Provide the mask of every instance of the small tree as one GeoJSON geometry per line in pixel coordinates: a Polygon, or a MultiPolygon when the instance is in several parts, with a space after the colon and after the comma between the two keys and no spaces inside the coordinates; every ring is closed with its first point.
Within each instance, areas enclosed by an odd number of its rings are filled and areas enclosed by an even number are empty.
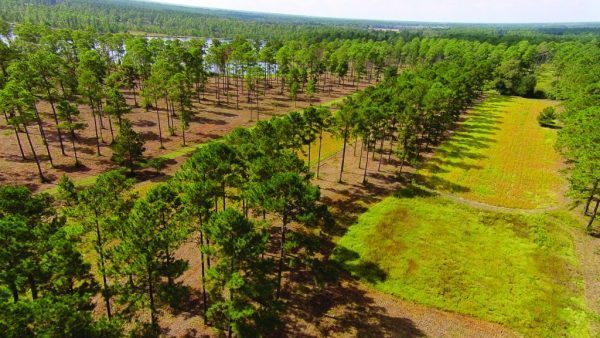
{"type": "Polygon", "coordinates": [[[142,160],[145,149],[144,146],[144,142],[139,134],[134,131],[130,121],[124,118],[120,127],[119,133],[111,147],[113,151],[112,160],[118,164],[127,168],[128,168],[132,173],[138,162],[142,160]]]}
{"type": "Polygon", "coordinates": [[[179,224],[182,206],[180,198],[174,189],[165,183],[155,187],[143,198],[137,201],[131,212],[122,232],[121,240],[116,250],[117,256],[129,262],[126,272],[132,276],[129,291],[132,298],[148,306],[151,317],[151,329],[153,333],[158,333],[157,298],[161,277],[166,277],[171,287],[175,280],[187,267],[187,262],[174,257],[175,250],[187,236],[187,230],[179,224]],[[138,283],[133,284],[133,276],[138,283]]]}
{"type": "Polygon", "coordinates": [[[316,81],[314,78],[310,78],[307,83],[306,89],[306,93],[309,99],[309,103],[312,104],[312,100],[315,94],[316,90],[316,81]]]}
{"type": "Polygon", "coordinates": [[[69,213],[73,218],[81,223],[86,231],[93,235],[94,249],[98,256],[97,265],[102,278],[102,295],[104,299],[108,318],[110,320],[112,316],[111,303],[112,289],[108,281],[110,259],[108,253],[111,249],[110,245],[116,237],[115,226],[125,223],[131,204],[127,195],[128,191],[133,184],[133,180],[127,178],[119,171],[112,171],[100,175],[94,185],[82,189],[77,195],[77,203],[69,213]]]}
{"type": "Polygon", "coordinates": [[[545,127],[553,127],[556,125],[556,121],[557,117],[555,108],[553,107],[547,107],[538,115],[537,120],[540,126],[545,127]]]}
{"type": "Polygon", "coordinates": [[[301,177],[300,174],[289,172],[275,174],[265,182],[254,184],[250,187],[249,192],[250,198],[255,205],[261,205],[268,211],[274,212],[281,218],[282,222],[280,234],[280,255],[278,264],[277,283],[277,299],[281,294],[282,275],[285,268],[286,253],[289,248],[286,242],[286,238],[287,228],[290,222],[308,220],[316,209],[316,203],[320,196],[320,192],[319,188],[310,184],[307,178],[301,177]]]}
{"type": "Polygon", "coordinates": [[[289,91],[290,97],[294,102],[294,107],[298,106],[297,105],[297,101],[299,90],[299,85],[297,81],[293,81],[290,85],[289,87],[289,91]]]}
{"type": "Polygon", "coordinates": [[[155,173],[160,174],[162,170],[166,169],[167,163],[167,159],[162,157],[156,157],[149,159],[146,164],[147,166],[148,167],[152,168],[157,172],[155,173]]]}
{"type": "Polygon", "coordinates": [[[76,133],[77,131],[85,129],[87,126],[87,124],[79,122],[74,121],[74,117],[78,116],[80,112],[79,111],[76,106],[73,105],[64,100],[62,100],[57,107],[57,114],[60,121],[59,127],[67,132],[71,137],[72,145],[74,154],[75,162],[75,166],[80,166],[81,164],[77,156],[77,149],[76,142],[77,138],[76,133]]]}
{"type": "Polygon", "coordinates": [[[217,265],[209,270],[209,290],[213,301],[208,311],[208,315],[211,320],[220,331],[227,331],[230,338],[234,332],[238,337],[251,336],[259,336],[261,332],[267,332],[273,327],[267,327],[273,321],[277,302],[273,298],[274,282],[267,277],[269,269],[272,264],[271,260],[264,260],[260,258],[266,250],[268,242],[267,228],[257,226],[247,219],[240,213],[233,209],[226,209],[221,212],[213,215],[206,227],[206,232],[213,242],[211,250],[217,258],[217,265]]]}

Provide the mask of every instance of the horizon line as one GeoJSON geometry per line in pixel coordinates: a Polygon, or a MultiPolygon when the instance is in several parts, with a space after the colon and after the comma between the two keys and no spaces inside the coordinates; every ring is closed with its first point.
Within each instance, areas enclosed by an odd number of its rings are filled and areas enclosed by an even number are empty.
{"type": "Polygon", "coordinates": [[[504,22],[500,21],[496,22],[468,21],[438,21],[399,19],[380,19],[353,17],[339,17],[299,14],[295,14],[279,12],[267,12],[248,10],[219,7],[196,6],[188,4],[180,4],[164,2],[164,0],[131,0],[132,2],[145,3],[152,3],[169,6],[191,9],[202,9],[212,11],[227,11],[243,13],[258,14],[276,16],[286,16],[299,18],[318,19],[343,20],[353,21],[391,23],[400,24],[404,23],[425,24],[469,25],[596,25],[600,26],[600,20],[596,21],[543,21],[521,22],[504,22]]]}

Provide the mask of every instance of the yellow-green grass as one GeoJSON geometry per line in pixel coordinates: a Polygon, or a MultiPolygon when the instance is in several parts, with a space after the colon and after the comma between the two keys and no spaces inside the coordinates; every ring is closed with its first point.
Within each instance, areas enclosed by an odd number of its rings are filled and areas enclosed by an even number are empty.
{"type": "Polygon", "coordinates": [[[454,193],[462,197],[493,205],[512,208],[531,209],[555,206],[559,203],[564,180],[558,173],[561,163],[560,157],[554,148],[556,137],[556,130],[540,127],[536,119],[538,115],[545,107],[558,105],[556,101],[502,96],[491,92],[484,102],[475,107],[466,115],[465,120],[448,141],[444,142],[419,172],[423,177],[426,185],[437,190],[454,193]]]}
{"type": "MultiPolygon", "coordinates": [[[[343,146],[343,140],[328,132],[324,132],[323,135],[321,150],[321,162],[329,158],[341,150],[343,146]]],[[[319,142],[318,138],[311,146],[310,152],[311,166],[317,166],[319,147],[319,142]]],[[[308,160],[308,146],[303,147],[303,151],[298,154],[300,158],[306,161],[308,160]]]]}
{"type": "Polygon", "coordinates": [[[370,282],[375,288],[413,302],[474,316],[489,321],[500,323],[524,335],[534,337],[588,337],[588,319],[583,299],[581,281],[570,228],[579,227],[579,223],[566,212],[529,215],[521,214],[507,214],[483,211],[439,197],[424,196],[405,198],[390,197],[375,205],[359,219],[339,241],[334,258],[352,274],[370,282]]]}

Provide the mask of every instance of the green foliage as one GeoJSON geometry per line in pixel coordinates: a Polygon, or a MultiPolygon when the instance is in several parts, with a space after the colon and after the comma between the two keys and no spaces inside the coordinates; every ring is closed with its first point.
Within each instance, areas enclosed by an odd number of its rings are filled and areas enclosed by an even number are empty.
{"type": "Polygon", "coordinates": [[[275,286],[274,281],[267,275],[273,264],[271,259],[261,257],[267,249],[268,239],[268,228],[255,224],[233,209],[226,209],[213,215],[206,227],[206,233],[213,241],[210,251],[217,259],[217,265],[208,271],[208,283],[212,301],[208,311],[208,317],[220,331],[231,331],[238,336],[259,336],[268,332],[272,332],[277,312],[277,302],[273,299],[275,286]]]}
{"type": "Polygon", "coordinates": [[[158,173],[159,173],[166,168],[168,159],[161,157],[153,157],[146,162],[146,166],[152,168],[158,173]]]}
{"type": "Polygon", "coordinates": [[[143,158],[143,152],[145,151],[144,142],[140,134],[134,131],[130,121],[125,118],[121,123],[118,134],[114,142],[111,146],[113,153],[111,159],[118,164],[127,168],[132,172],[138,164],[143,158]]]}
{"type": "MultiPolygon", "coordinates": [[[[587,214],[591,202],[598,192],[598,182],[600,182],[600,152],[597,146],[600,141],[600,106],[593,106],[586,109],[569,112],[560,117],[564,124],[563,128],[559,132],[559,136],[557,142],[557,146],[569,161],[570,186],[573,196],[579,199],[587,198],[585,209],[587,214]]],[[[594,217],[593,215],[588,226],[588,231],[592,230],[594,217]]]]}
{"type": "Polygon", "coordinates": [[[556,111],[554,107],[546,107],[543,111],[538,114],[537,120],[540,126],[545,127],[554,127],[556,123],[557,116],[556,111]]]}
{"type": "Polygon", "coordinates": [[[158,294],[161,278],[165,277],[168,281],[166,288],[171,290],[177,287],[173,281],[187,269],[187,262],[174,257],[175,251],[188,235],[187,227],[182,223],[182,203],[176,191],[170,185],[161,184],[154,187],[142,198],[136,201],[126,222],[121,225],[120,241],[114,252],[119,260],[128,264],[117,267],[118,273],[124,277],[129,276],[130,282],[122,288],[123,298],[135,305],[146,305],[151,312],[151,324],[153,328],[158,328],[157,308],[159,299],[158,294]]]}
{"type": "Polygon", "coordinates": [[[570,42],[558,47],[552,63],[558,74],[558,78],[555,89],[558,97],[566,100],[566,111],[559,116],[563,126],[559,133],[557,147],[568,161],[568,169],[571,195],[579,200],[584,200],[584,213],[588,214],[593,209],[588,225],[588,231],[592,232],[597,208],[589,208],[592,201],[597,198],[600,179],[600,158],[597,145],[599,135],[600,105],[600,67],[600,48],[594,43],[570,42]]]}
{"type": "Polygon", "coordinates": [[[0,329],[6,337],[39,336],[56,336],[69,337],[73,336],[108,337],[118,336],[119,329],[117,323],[108,326],[100,322],[93,322],[91,298],[97,290],[97,286],[91,273],[89,264],[85,263],[81,254],[78,250],[79,238],[70,234],[65,228],[65,219],[57,214],[48,195],[32,195],[28,188],[4,186],[0,188],[0,267],[0,329]]]}

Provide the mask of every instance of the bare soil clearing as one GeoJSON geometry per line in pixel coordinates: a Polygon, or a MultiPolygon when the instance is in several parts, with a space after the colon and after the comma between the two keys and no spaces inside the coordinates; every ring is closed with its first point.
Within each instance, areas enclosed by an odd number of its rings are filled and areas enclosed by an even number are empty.
{"type": "MultiPolygon", "coordinates": [[[[87,128],[78,135],[77,150],[78,156],[83,165],[75,168],[71,139],[63,133],[66,156],[61,155],[57,131],[53,121],[50,104],[42,101],[38,106],[43,122],[44,130],[48,140],[55,167],[51,167],[37,125],[28,127],[37,154],[42,162],[42,169],[51,182],[42,184],[40,183],[30,149],[23,144],[27,161],[21,158],[13,129],[4,123],[0,127],[0,184],[23,184],[35,190],[44,190],[54,187],[62,175],[66,174],[77,182],[117,167],[110,159],[111,155],[110,146],[112,138],[108,117],[103,118],[101,131],[104,142],[101,143],[101,156],[96,155],[96,141],[90,107],[85,104],[79,104],[80,120],[88,124],[87,128]]],[[[278,86],[267,90],[259,101],[260,116],[256,116],[256,101],[248,103],[240,85],[239,110],[236,101],[236,85],[234,80],[230,81],[229,99],[221,92],[221,105],[216,104],[216,81],[212,78],[201,101],[194,97],[193,103],[195,114],[186,133],[186,145],[191,146],[225,135],[235,128],[242,126],[251,126],[258,118],[265,119],[313,104],[321,104],[342,98],[369,85],[366,81],[353,86],[349,83],[333,85],[330,93],[328,84],[323,92],[319,92],[319,98],[314,98],[310,101],[301,94],[296,104],[284,94],[280,95],[278,86]]],[[[163,140],[165,150],[160,148],[157,114],[155,110],[136,107],[125,117],[131,120],[135,130],[143,135],[145,142],[145,157],[152,157],[174,154],[167,164],[175,169],[181,162],[178,152],[182,147],[182,135],[178,119],[174,121],[175,135],[171,136],[168,129],[166,104],[162,100],[158,102],[163,140]]],[[[125,94],[129,105],[134,106],[134,94],[130,92],[125,94]]],[[[112,121],[113,134],[116,136],[118,129],[116,121],[112,121]]],[[[141,181],[152,172],[140,174],[141,181]]],[[[136,93],[136,102],[141,103],[140,95],[136,93]]]]}

